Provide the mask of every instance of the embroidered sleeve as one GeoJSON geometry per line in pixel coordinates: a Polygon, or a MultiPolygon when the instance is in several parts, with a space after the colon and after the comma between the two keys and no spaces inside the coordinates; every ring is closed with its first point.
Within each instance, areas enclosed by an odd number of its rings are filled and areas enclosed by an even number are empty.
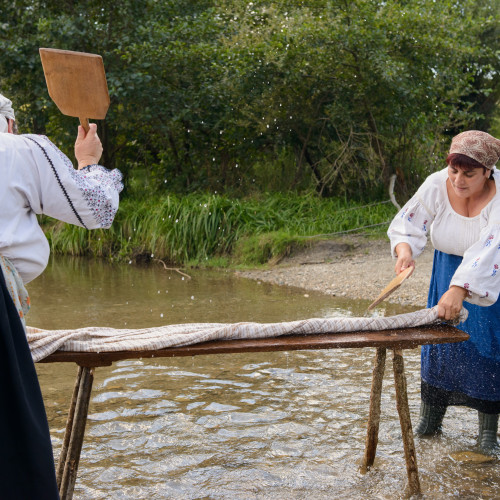
{"type": "Polygon", "coordinates": [[[119,194],[123,188],[121,171],[115,169],[111,171],[100,165],[91,165],[79,170],[74,171],[80,179],[80,183],[83,187],[82,192],[89,206],[93,209],[94,215],[101,227],[106,228],[110,227],[118,208],[119,202],[119,194]]]}
{"type": "Polygon", "coordinates": [[[396,257],[395,249],[398,244],[404,242],[409,244],[412,250],[413,257],[416,257],[422,253],[427,241],[428,229],[433,219],[419,199],[415,197],[409,201],[397,215],[392,222],[388,230],[388,235],[391,242],[391,254],[396,257]]]}
{"type": "Polygon", "coordinates": [[[500,224],[496,224],[485,228],[481,233],[480,239],[465,252],[462,262],[452,278],[450,285],[460,286],[468,291],[469,295],[465,300],[471,303],[482,306],[488,306],[493,304],[497,301],[500,290],[500,224]]]}
{"type": "Polygon", "coordinates": [[[434,205],[439,198],[439,189],[442,172],[430,175],[416,193],[406,204],[393,220],[388,230],[388,234],[391,244],[391,254],[396,257],[395,249],[398,244],[404,242],[409,244],[414,258],[421,254],[426,244],[430,226],[433,221],[435,216],[434,205]]]}
{"type": "Polygon", "coordinates": [[[38,171],[39,181],[39,208],[32,207],[36,213],[43,213],[62,221],[92,229],[110,227],[118,208],[119,200],[119,194],[123,188],[121,181],[122,176],[118,169],[110,171],[100,165],[91,165],[80,170],[76,170],[70,160],[45,136],[25,135],[32,145],[33,154],[38,171]]]}

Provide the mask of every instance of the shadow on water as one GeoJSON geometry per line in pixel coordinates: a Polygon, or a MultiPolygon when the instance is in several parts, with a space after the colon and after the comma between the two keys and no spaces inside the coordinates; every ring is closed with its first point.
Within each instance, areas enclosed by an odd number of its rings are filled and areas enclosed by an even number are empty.
{"type": "MultiPolygon", "coordinates": [[[[360,475],[359,464],[363,455],[374,349],[329,350],[235,354],[147,360],[125,360],[97,370],[75,496],[82,499],[183,498],[257,499],[286,498],[405,498],[406,472],[389,362],[384,382],[381,423],[376,465],[367,475],[360,475]]],[[[33,304],[27,323],[48,329],[97,325],[134,328],[189,322],[277,322],[314,317],[362,316],[371,300],[353,301],[235,278],[230,272],[190,272],[192,280],[158,266],[142,268],[83,260],[56,258],[43,275],[28,286],[33,304]]],[[[443,437],[416,441],[422,487],[426,498],[500,498],[500,478],[497,460],[478,464],[462,458],[461,451],[476,451],[477,416],[471,410],[450,407],[445,420],[443,437]]],[[[56,456],[61,444],[76,369],[76,365],[59,363],[37,366],[48,413],[56,456]]],[[[405,352],[410,410],[413,422],[417,418],[419,402],[419,350],[405,352]]],[[[376,314],[391,315],[412,310],[388,304],[377,310],[376,314]]]]}

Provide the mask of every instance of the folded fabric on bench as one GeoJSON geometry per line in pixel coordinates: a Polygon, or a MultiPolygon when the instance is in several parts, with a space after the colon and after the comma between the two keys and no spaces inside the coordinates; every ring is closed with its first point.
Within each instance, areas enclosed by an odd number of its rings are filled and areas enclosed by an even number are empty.
{"type": "MultiPolygon", "coordinates": [[[[330,334],[363,331],[373,331],[423,326],[442,322],[437,315],[437,306],[431,309],[425,309],[389,317],[364,317],[316,318],[277,323],[266,323],[244,322],[231,324],[221,323],[191,323],[139,329],[117,329],[106,327],[88,327],[72,330],[43,330],[27,326],[27,337],[33,359],[36,363],[57,350],[65,351],[88,352],[147,351],[194,344],[213,340],[251,339],[277,337],[287,335],[330,334]]],[[[464,322],[468,312],[463,308],[458,322],[464,322]]]]}

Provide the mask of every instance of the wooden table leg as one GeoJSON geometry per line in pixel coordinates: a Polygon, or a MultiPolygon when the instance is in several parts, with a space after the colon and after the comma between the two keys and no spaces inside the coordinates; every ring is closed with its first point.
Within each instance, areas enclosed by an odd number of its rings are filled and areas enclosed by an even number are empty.
{"type": "Polygon", "coordinates": [[[77,474],[78,466],[83,442],[93,381],[93,368],[83,367],[79,367],[71,404],[62,448],[57,470],[57,478],[59,489],[59,493],[61,500],[72,500],[77,474]]]}
{"type": "Polygon", "coordinates": [[[60,489],[69,445],[74,418],[76,403],[78,396],[83,367],[78,366],[76,379],[68,413],[66,427],[63,441],[56,470],[56,477],[58,489],[60,489]]]}
{"type": "Polygon", "coordinates": [[[373,465],[377,449],[380,418],[381,399],[382,385],[385,368],[386,352],[386,348],[376,348],[375,364],[374,365],[371,391],[369,413],[367,433],[365,444],[365,451],[362,469],[364,472],[373,465]]]}
{"type": "Polygon", "coordinates": [[[406,465],[409,483],[409,491],[410,495],[416,495],[421,493],[413,434],[408,403],[406,378],[404,371],[404,364],[402,350],[398,349],[394,349],[393,365],[395,381],[397,408],[399,415],[403,441],[406,465]]]}

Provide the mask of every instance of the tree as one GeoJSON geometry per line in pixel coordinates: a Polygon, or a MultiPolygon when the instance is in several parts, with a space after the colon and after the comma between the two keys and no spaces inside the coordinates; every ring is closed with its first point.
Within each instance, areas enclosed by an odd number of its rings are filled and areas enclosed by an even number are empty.
{"type": "Polygon", "coordinates": [[[181,2],[162,0],[107,2],[103,0],[75,1],[15,0],[3,7],[0,28],[0,84],[3,92],[13,97],[23,129],[48,134],[66,151],[71,151],[76,121],[62,116],[48,97],[37,50],[44,46],[98,53],[103,56],[112,103],[106,120],[99,124],[105,148],[104,165],[121,168],[126,175],[129,193],[140,196],[147,192],[207,190],[243,194],[255,191],[316,189],[321,196],[346,195],[362,198],[382,197],[391,176],[397,173],[400,189],[413,190],[429,172],[440,167],[451,136],[465,128],[488,128],[497,109],[499,96],[498,21],[499,0],[465,0],[458,5],[452,0],[333,0],[282,0],[278,1],[208,0],[181,2]]]}

